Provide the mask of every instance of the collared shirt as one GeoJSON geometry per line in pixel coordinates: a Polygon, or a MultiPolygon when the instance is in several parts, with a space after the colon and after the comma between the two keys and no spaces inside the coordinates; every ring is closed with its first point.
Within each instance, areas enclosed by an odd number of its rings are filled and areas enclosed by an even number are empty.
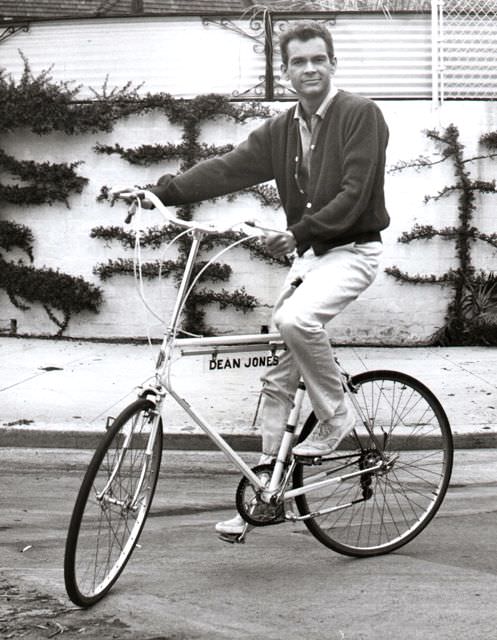
{"type": "Polygon", "coordinates": [[[300,136],[302,158],[296,158],[296,178],[301,192],[304,192],[308,182],[310,174],[310,165],[312,152],[315,147],[318,134],[324,117],[333,99],[338,91],[337,87],[332,82],[328,93],[314,114],[312,114],[309,127],[305,118],[302,106],[298,102],[295,114],[295,119],[298,120],[300,136]]]}

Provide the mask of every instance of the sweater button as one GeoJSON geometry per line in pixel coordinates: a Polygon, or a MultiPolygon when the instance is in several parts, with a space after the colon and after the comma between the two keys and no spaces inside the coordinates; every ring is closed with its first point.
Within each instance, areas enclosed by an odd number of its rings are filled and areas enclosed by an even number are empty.
{"type": "Polygon", "coordinates": [[[311,202],[307,202],[306,207],[307,208],[309,209],[312,208],[312,204],[311,202]]]}

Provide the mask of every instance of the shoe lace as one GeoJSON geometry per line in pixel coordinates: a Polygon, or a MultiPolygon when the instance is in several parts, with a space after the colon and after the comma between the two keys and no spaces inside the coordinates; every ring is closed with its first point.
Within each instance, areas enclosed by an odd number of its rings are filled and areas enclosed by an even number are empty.
{"type": "Polygon", "coordinates": [[[330,435],[330,426],[322,422],[318,422],[311,433],[309,437],[310,441],[321,441],[326,438],[330,435]]]}

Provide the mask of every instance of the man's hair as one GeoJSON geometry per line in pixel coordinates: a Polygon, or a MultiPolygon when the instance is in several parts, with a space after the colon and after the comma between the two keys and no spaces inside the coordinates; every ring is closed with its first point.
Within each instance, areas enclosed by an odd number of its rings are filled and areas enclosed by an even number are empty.
{"type": "Polygon", "coordinates": [[[332,37],[327,28],[323,25],[314,21],[302,21],[296,23],[281,34],[279,40],[283,65],[288,66],[288,46],[290,41],[296,39],[304,42],[314,38],[320,38],[324,40],[330,62],[334,57],[334,49],[332,37]]]}

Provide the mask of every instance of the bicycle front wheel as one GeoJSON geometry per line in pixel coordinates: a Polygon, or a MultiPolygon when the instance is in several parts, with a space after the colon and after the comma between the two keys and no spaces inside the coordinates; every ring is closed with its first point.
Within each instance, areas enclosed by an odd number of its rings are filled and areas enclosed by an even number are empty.
{"type": "Polygon", "coordinates": [[[138,399],[121,412],[112,424],[96,451],[85,474],[75,505],[69,527],[65,550],[64,571],[66,590],[71,600],[79,606],[88,607],[100,600],[109,590],[121,574],[135,547],[144,525],[156,487],[162,452],[162,422],[154,404],[147,399],[138,399]]]}
{"type": "MultiPolygon", "coordinates": [[[[299,487],[322,480],[338,479],[324,487],[295,498],[300,515],[313,515],[304,521],[310,532],[323,544],[340,553],[353,556],[373,556],[393,551],[410,541],[424,529],[440,507],[449,483],[453,458],[453,443],[448,419],[438,400],[428,388],[411,376],[391,371],[369,371],[356,376],[351,381],[352,396],[358,415],[354,432],[344,440],[337,451],[322,460],[320,466],[298,463],[294,473],[294,486],[299,487]]],[[[316,418],[312,413],[304,428],[302,438],[316,425],[316,418]]]]}

